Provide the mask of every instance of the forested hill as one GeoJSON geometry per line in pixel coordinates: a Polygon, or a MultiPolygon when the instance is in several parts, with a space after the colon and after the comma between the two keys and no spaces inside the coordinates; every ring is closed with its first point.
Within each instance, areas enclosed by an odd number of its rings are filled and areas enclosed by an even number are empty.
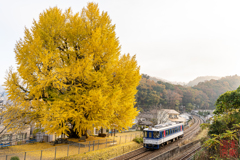
{"type": "Polygon", "coordinates": [[[230,76],[224,77],[218,80],[213,80],[213,79],[209,81],[201,82],[194,86],[193,88],[196,89],[200,90],[207,94],[208,97],[210,101],[209,104],[210,106],[214,106],[214,105],[216,101],[219,96],[227,91],[235,90],[239,87],[240,83],[240,76],[234,75],[236,76],[230,76]]]}
{"type": "Polygon", "coordinates": [[[222,77],[210,76],[201,76],[199,77],[198,77],[195,79],[191,81],[186,85],[189,86],[194,86],[198,84],[200,82],[208,81],[212,79],[217,80],[221,78],[222,77]]]}
{"type": "Polygon", "coordinates": [[[150,77],[146,75],[143,75],[140,84],[137,88],[138,92],[136,96],[137,103],[136,105],[141,109],[148,110],[157,105],[158,107],[161,103],[162,108],[170,108],[178,110],[182,110],[184,105],[186,111],[196,108],[209,108],[213,109],[215,102],[219,96],[227,91],[234,90],[240,85],[240,76],[234,75],[236,76],[229,76],[222,78],[218,80],[212,80],[199,83],[193,87],[184,86],[180,85],[176,85],[169,83],[161,81],[154,82],[153,80],[150,80],[150,77]]]}
{"type": "MultiPolygon", "coordinates": [[[[179,84],[180,85],[185,85],[187,84],[183,82],[169,81],[161,78],[153,77],[148,76],[150,80],[153,80],[154,82],[161,81],[166,82],[177,85],[179,84]]],[[[146,74],[146,76],[147,76],[147,75],[146,74]]],[[[146,78],[146,77],[145,76],[145,78],[146,78]]]]}

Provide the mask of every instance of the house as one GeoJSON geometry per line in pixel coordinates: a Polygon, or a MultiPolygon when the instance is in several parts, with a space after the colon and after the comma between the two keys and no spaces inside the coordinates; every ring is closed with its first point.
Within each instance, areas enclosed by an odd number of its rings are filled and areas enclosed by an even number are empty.
{"type": "Polygon", "coordinates": [[[136,128],[139,130],[141,130],[147,127],[152,126],[153,126],[153,123],[152,122],[147,120],[143,118],[138,121],[138,126],[136,128]]]}
{"type": "Polygon", "coordinates": [[[185,125],[187,120],[184,118],[179,116],[180,114],[176,111],[172,109],[163,109],[159,111],[164,112],[168,115],[164,117],[167,117],[168,119],[168,121],[179,123],[183,123],[185,125]]]}
{"type": "Polygon", "coordinates": [[[147,126],[151,125],[150,123],[151,121],[153,125],[166,123],[173,122],[177,122],[186,124],[186,119],[182,117],[180,117],[178,112],[172,109],[155,109],[145,113],[140,113],[137,117],[138,123],[139,125],[143,125],[147,126]]]}
{"type": "Polygon", "coordinates": [[[187,121],[192,119],[192,115],[191,115],[187,113],[184,113],[180,114],[180,117],[182,117],[186,119],[187,121]]]}
{"type": "MultiPolygon", "coordinates": [[[[20,141],[24,142],[25,141],[30,137],[30,128],[27,128],[22,131],[17,133],[13,132],[8,132],[8,131],[4,125],[2,123],[2,117],[0,117],[0,143],[9,143],[10,141],[11,145],[15,145],[20,141]]],[[[3,106],[6,104],[7,100],[7,94],[3,93],[2,95],[1,93],[0,102],[0,113],[1,113],[7,109],[3,106]]]]}
{"type": "Polygon", "coordinates": [[[208,120],[212,118],[214,116],[210,114],[209,116],[208,114],[205,118],[205,120],[208,120]]]}

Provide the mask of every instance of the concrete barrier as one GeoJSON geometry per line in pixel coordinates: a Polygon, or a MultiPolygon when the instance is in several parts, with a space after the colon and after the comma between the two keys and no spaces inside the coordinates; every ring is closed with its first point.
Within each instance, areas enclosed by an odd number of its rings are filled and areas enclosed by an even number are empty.
{"type": "Polygon", "coordinates": [[[180,147],[178,146],[169,151],[162,153],[162,154],[155,157],[149,160],[167,160],[171,159],[178,154],[186,150],[187,149],[191,148],[193,146],[199,142],[199,140],[195,141],[194,141],[190,143],[180,147]]]}

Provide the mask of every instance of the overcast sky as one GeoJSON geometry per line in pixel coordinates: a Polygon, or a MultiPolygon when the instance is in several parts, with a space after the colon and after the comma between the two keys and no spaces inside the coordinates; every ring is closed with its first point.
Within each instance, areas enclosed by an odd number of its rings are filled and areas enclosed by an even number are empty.
{"type": "MultiPolygon", "coordinates": [[[[223,76],[240,74],[240,0],[222,0],[155,0],[150,1],[142,0],[106,0],[96,1],[99,5],[100,10],[107,11],[116,27],[116,32],[122,47],[122,53],[129,53],[132,55],[136,54],[138,63],[141,67],[141,72],[153,76],[166,79],[170,81],[188,82],[199,76],[223,76]]],[[[32,24],[33,18],[37,20],[40,13],[47,8],[57,6],[63,10],[71,7],[74,13],[79,12],[90,1],[80,0],[41,0],[37,1],[29,0],[0,0],[0,85],[3,84],[6,70],[11,66],[16,67],[14,48],[17,40],[23,37],[24,27],[30,28],[32,24]]]]}

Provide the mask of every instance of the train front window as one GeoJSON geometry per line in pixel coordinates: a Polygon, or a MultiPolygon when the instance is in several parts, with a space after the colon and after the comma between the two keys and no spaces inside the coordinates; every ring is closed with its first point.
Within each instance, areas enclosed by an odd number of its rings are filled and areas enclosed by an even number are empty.
{"type": "Polygon", "coordinates": [[[149,138],[152,138],[152,132],[149,132],[149,138]]]}
{"type": "Polygon", "coordinates": [[[160,138],[160,132],[158,131],[154,131],[153,134],[153,138],[160,138]]]}
{"type": "Polygon", "coordinates": [[[145,130],[144,132],[144,136],[146,139],[147,136],[147,132],[145,130]]]}

